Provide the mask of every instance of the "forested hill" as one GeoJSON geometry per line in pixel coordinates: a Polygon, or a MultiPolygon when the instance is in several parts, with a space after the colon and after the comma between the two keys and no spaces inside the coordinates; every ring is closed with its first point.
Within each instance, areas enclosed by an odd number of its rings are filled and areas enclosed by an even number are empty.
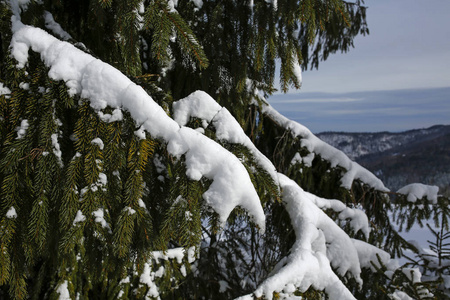
{"type": "Polygon", "coordinates": [[[319,138],[341,150],[354,160],[376,174],[380,179],[384,181],[387,187],[394,191],[407,184],[417,182],[439,186],[441,193],[450,194],[450,125],[437,125],[429,128],[413,130],[397,133],[385,132],[365,133],[327,132],[316,134],[319,138]]]}

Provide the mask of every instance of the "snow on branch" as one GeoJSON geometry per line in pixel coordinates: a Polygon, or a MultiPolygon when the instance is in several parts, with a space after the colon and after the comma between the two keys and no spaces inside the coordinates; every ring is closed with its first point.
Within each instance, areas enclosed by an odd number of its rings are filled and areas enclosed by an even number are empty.
{"type": "Polygon", "coordinates": [[[5,86],[4,86],[2,82],[0,82],[0,96],[5,95],[5,97],[11,94],[11,93],[10,89],[5,86]]]}
{"type": "Polygon", "coordinates": [[[397,193],[402,194],[407,196],[407,201],[414,203],[419,199],[421,199],[425,197],[433,204],[437,204],[438,198],[439,187],[435,186],[426,185],[418,183],[414,183],[405,186],[398,190],[397,193]]]}
{"type": "Polygon", "coordinates": [[[278,183],[278,175],[275,167],[269,159],[259,151],[250,139],[245,133],[240,125],[227,109],[219,105],[210,95],[203,91],[196,91],[189,95],[189,96],[178,101],[173,104],[174,115],[174,119],[179,125],[183,126],[187,124],[192,117],[202,119],[205,123],[202,125],[206,128],[211,122],[216,131],[216,137],[221,140],[234,144],[240,144],[249,149],[251,154],[255,157],[259,165],[265,169],[277,185],[278,183]]]}
{"type": "Polygon", "coordinates": [[[377,190],[385,192],[389,191],[379,179],[372,173],[346,156],[343,152],[324,142],[317,137],[308,129],[304,126],[283,116],[270,105],[266,103],[261,107],[264,114],[273,120],[280,126],[290,131],[293,136],[301,138],[301,146],[307,148],[309,152],[317,154],[321,156],[321,158],[327,161],[331,164],[331,167],[336,167],[338,166],[344,168],[346,171],[341,179],[341,186],[347,189],[350,189],[354,180],[360,180],[364,183],[377,190]]]}
{"type": "MultiPolygon", "coordinates": [[[[290,215],[297,239],[291,250],[291,254],[280,262],[271,275],[253,294],[257,297],[264,296],[270,299],[273,292],[284,292],[289,294],[297,289],[307,290],[311,285],[318,289],[324,289],[333,299],[355,299],[342,283],[332,269],[336,270],[340,276],[350,275],[360,282],[360,265],[368,268],[372,266],[370,261],[377,261],[377,254],[381,257],[383,262],[387,262],[390,258],[389,254],[373,246],[362,241],[352,239],[331,219],[321,210],[330,209],[338,213],[341,220],[350,219],[349,223],[355,232],[361,230],[367,238],[370,233],[370,225],[367,217],[362,210],[349,208],[341,201],[321,198],[304,191],[294,182],[281,173],[277,173],[273,165],[254,145],[231,114],[204,91],[196,91],[185,98],[173,103],[174,119],[181,125],[186,125],[192,117],[201,119],[204,128],[211,124],[216,128],[216,138],[229,142],[241,144],[247,147],[258,160],[261,166],[265,168],[276,180],[283,192],[283,202],[286,206],[286,210],[290,215]]],[[[253,299],[248,294],[244,299],[253,299]]]]}
{"type": "MultiPolygon", "coordinates": [[[[332,266],[340,276],[349,275],[357,280],[357,282],[362,283],[360,276],[361,270],[359,259],[360,252],[346,233],[313,202],[310,194],[305,192],[293,181],[279,172],[280,184],[283,191],[282,198],[290,217],[292,225],[296,235],[296,241],[292,247],[289,255],[277,265],[271,275],[253,293],[256,298],[263,295],[268,299],[272,299],[273,292],[280,292],[291,293],[296,290],[305,291],[311,286],[319,290],[324,290],[328,295],[330,299],[355,299],[332,269],[332,266]]],[[[367,243],[360,241],[362,245],[367,243]]]]}
{"type": "Polygon", "coordinates": [[[18,62],[18,67],[24,67],[28,60],[28,52],[30,48],[34,51],[40,53],[42,61],[50,68],[48,75],[55,80],[64,80],[71,96],[78,95],[90,101],[91,107],[98,111],[107,107],[122,108],[128,111],[138,126],[146,130],[152,137],[161,139],[168,143],[167,149],[171,155],[179,158],[184,154],[188,178],[199,181],[203,176],[214,181],[207,191],[202,195],[207,204],[219,214],[219,220],[223,225],[231,212],[237,205],[247,210],[262,231],[265,227],[265,216],[258,196],[247,171],[238,158],[215,142],[196,131],[186,127],[181,127],[165,113],[163,109],[146,93],[144,89],[131,81],[117,69],[105,63],[78,49],[69,43],[60,41],[41,29],[25,25],[15,16],[13,16],[13,37],[11,43],[11,54],[18,62]]]}
{"type": "Polygon", "coordinates": [[[351,228],[356,232],[361,231],[365,236],[368,240],[371,230],[368,218],[364,211],[360,209],[347,207],[344,203],[338,200],[334,199],[326,199],[318,197],[315,195],[304,191],[306,197],[307,197],[320,208],[323,210],[330,209],[339,214],[338,219],[345,220],[349,219],[351,228]]]}
{"type": "MultiPolygon", "coordinates": [[[[191,247],[187,249],[183,248],[179,248],[169,249],[165,251],[153,251],[151,255],[153,259],[151,259],[144,264],[144,269],[140,277],[139,283],[148,287],[148,290],[145,299],[160,299],[159,289],[156,283],[155,284],[155,279],[163,276],[166,271],[164,266],[162,265],[159,266],[158,270],[154,271],[153,268],[155,265],[152,260],[154,260],[156,264],[160,264],[160,261],[176,260],[178,264],[181,264],[180,271],[183,276],[186,276],[186,271],[185,266],[181,263],[184,257],[191,265],[196,259],[196,251],[195,247],[191,247]]],[[[129,283],[129,279],[126,279],[127,283],[129,283]]]]}

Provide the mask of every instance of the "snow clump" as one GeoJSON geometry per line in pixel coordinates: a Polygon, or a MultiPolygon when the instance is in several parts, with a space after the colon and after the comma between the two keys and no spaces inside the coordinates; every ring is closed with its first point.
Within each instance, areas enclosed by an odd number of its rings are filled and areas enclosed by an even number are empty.
{"type": "Polygon", "coordinates": [[[439,189],[437,186],[424,185],[424,184],[417,183],[413,183],[406,186],[405,186],[397,191],[397,193],[402,194],[407,196],[407,201],[414,203],[419,199],[426,197],[432,204],[436,204],[438,199],[438,195],[439,189]]]}

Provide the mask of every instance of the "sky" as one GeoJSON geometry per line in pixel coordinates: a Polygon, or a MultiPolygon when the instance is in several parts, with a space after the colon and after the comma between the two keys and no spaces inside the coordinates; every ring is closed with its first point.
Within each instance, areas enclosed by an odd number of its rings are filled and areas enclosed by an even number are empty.
{"type": "Polygon", "coordinates": [[[358,36],[355,40],[355,48],[344,54],[334,54],[319,65],[319,70],[302,72],[303,82],[301,90],[292,90],[287,94],[276,93],[269,98],[269,102],[284,115],[304,125],[316,133],[326,131],[368,132],[387,131],[397,132],[411,129],[424,128],[437,124],[450,124],[450,0],[366,0],[367,18],[370,34],[366,36],[358,36]]]}

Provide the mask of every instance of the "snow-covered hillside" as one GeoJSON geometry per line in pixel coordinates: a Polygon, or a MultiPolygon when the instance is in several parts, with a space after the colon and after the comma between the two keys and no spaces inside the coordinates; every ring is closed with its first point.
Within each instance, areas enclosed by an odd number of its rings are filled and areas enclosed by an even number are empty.
{"type": "Polygon", "coordinates": [[[408,183],[419,182],[439,186],[441,193],[447,195],[450,191],[450,126],[437,125],[426,129],[420,129],[397,133],[382,132],[378,133],[354,133],[328,132],[317,134],[321,139],[339,149],[363,166],[373,172],[392,190],[397,190],[408,183]]]}
{"type": "Polygon", "coordinates": [[[328,132],[325,132],[317,134],[318,137],[327,143],[339,149],[352,159],[356,159],[362,156],[372,154],[383,152],[402,146],[428,140],[448,134],[450,134],[450,126],[437,125],[429,128],[412,130],[398,133],[387,132],[365,133],[328,132]]]}

